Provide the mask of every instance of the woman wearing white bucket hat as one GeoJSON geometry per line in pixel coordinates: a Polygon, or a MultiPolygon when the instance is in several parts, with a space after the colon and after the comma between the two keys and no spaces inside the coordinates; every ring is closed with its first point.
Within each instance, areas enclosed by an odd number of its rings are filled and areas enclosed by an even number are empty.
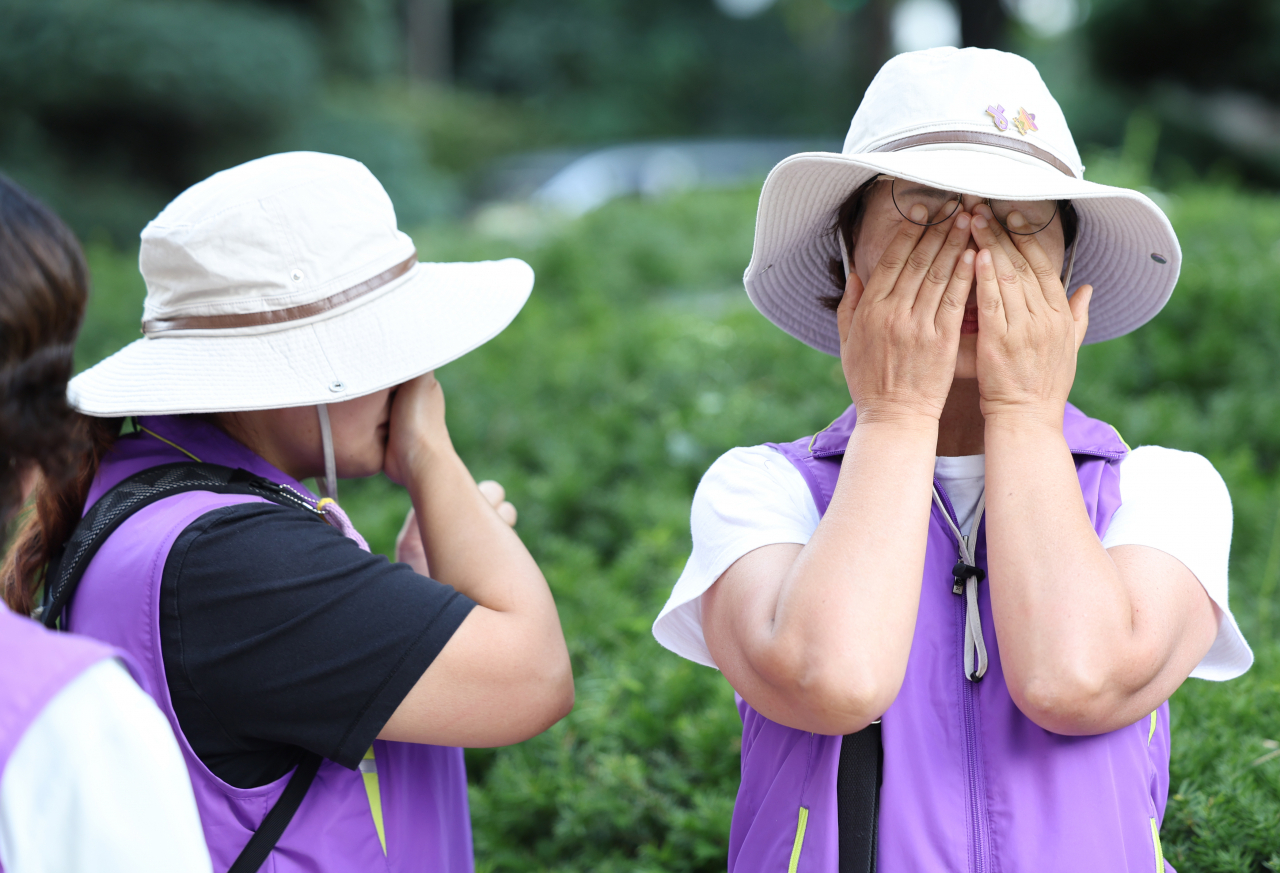
{"type": "Polygon", "coordinates": [[[653,631],[663,646],[722,671],[739,694],[743,719],[742,778],[730,836],[730,871],[1166,870],[1158,835],[1168,789],[1168,697],[1189,675],[1222,681],[1245,672],[1253,658],[1227,606],[1231,503],[1220,477],[1203,457],[1156,447],[1129,450],[1113,429],[1067,404],[1079,345],[1120,336],[1154,317],[1173,291],[1182,254],[1166,216],[1141,193],[1087,182],[1063,115],[1032,65],[1015,55],[976,49],[937,49],[897,56],[881,69],[854,117],[843,153],[794,155],[772,170],[761,197],[746,291],[762,313],[793,336],[841,359],[853,405],[824,430],[793,442],[731,450],[706,473],[693,502],[693,553],[653,631]]]}
{"type": "Polygon", "coordinates": [[[39,618],[113,644],[136,658],[183,748],[215,871],[252,871],[271,857],[274,871],[470,871],[473,865],[462,746],[504,745],[535,735],[562,717],[573,703],[572,674],[554,603],[537,566],[511,527],[515,513],[494,484],[478,487],[451,444],[434,370],[495,336],[515,317],[530,293],[534,276],[524,262],[420,263],[379,183],[360,163],[328,154],[292,153],[263,158],[217,174],[180,195],[143,231],[140,264],[148,289],[141,339],[77,377],[70,386],[71,404],[94,420],[94,446],[73,486],[58,495],[62,513],[27,525],[5,579],[9,602],[30,608],[40,566],[48,563],[39,618]],[[414,501],[394,565],[372,555],[333,499],[337,479],[382,473],[407,487],[414,501]],[[318,501],[300,482],[320,476],[330,497],[318,501]],[[135,430],[118,438],[123,417],[133,417],[135,430]]]}

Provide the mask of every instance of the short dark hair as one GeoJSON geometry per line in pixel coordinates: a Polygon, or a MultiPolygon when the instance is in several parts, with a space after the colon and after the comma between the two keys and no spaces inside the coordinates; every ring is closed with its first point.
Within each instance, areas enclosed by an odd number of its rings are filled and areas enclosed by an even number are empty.
{"type": "MultiPolygon", "coordinates": [[[[844,234],[845,244],[851,260],[866,207],[866,195],[880,177],[874,175],[870,180],[862,184],[842,203],[828,232],[838,239],[838,234],[844,234]]],[[[843,298],[846,280],[843,262],[838,256],[828,261],[828,274],[835,289],[834,293],[821,296],[820,301],[824,307],[833,312],[837,310],[843,298]]],[[[1064,250],[1069,249],[1076,239],[1079,225],[1078,214],[1070,200],[1059,200],[1058,211],[1061,216],[1064,236],[1064,250]]]]}

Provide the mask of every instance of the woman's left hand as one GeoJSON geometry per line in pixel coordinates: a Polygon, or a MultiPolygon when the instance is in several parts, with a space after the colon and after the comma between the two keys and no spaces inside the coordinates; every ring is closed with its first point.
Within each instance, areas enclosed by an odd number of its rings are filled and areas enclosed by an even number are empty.
{"type": "MultiPolygon", "coordinates": [[[[396,561],[409,564],[420,575],[429,576],[429,567],[414,509],[410,509],[395,542],[396,561]]],[[[501,484],[493,480],[483,480],[477,487],[502,520],[510,527],[514,527],[517,519],[517,512],[514,506],[505,499],[505,490],[501,484]]]]}
{"type": "MultiPolygon", "coordinates": [[[[975,209],[972,234],[979,246],[975,277],[978,304],[977,371],[982,412],[989,422],[994,418],[1031,416],[1060,424],[1075,375],[1077,351],[1085,336],[1092,285],[1081,286],[1069,301],[1059,277],[1062,264],[1054,264],[1035,235],[1008,234],[983,203],[975,209]]],[[[1014,211],[1007,220],[1015,230],[1022,217],[1014,211]]]]}

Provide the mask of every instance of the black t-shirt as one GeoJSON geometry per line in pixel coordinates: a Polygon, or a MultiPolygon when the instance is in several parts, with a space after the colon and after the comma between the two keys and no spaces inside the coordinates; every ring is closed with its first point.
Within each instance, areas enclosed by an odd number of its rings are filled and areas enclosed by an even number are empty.
{"type": "Polygon", "coordinates": [[[217,509],[202,516],[181,533],[169,553],[162,580],[160,627],[164,665],[174,709],[183,733],[202,762],[223,781],[240,788],[259,786],[281,777],[300,761],[304,749],[354,769],[386,722],[476,604],[451,587],[417,574],[409,567],[366,552],[326,522],[297,509],[254,502],[217,509]]]}

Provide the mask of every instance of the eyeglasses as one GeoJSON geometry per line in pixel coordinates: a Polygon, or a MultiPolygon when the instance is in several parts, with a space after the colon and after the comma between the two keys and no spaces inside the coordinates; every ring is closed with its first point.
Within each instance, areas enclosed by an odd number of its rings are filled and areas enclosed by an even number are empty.
{"type": "MultiPolygon", "coordinates": [[[[928,227],[944,222],[954,214],[961,204],[963,195],[956,192],[948,192],[888,175],[879,175],[872,181],[877,182],[888,180],[892,185],[891,194],[896,207],[904,219],[920,226],[928,227]],[[916,222],[907,215],[917,203],[923,204],[932,220],[927,222],[916,222]],[[900,193],[898,189],[899,181],[903,186],[900,193]]],[[[1046,228],[1058,211],[1058,201],[1015,201],[984,198],[984,202],[992,209],[993,215],[1008,232],[1017,235],[1032,235],[1046,228]],[[1007,227],[1007,219],[1013,210],[1021,211],[1025,222],[1035,230],[1012,231],[1007,227]]],[[[834,233],[838,240],[845,279],[851,273],[851,261],[843,229],[834,233]]],[[[1069,288],[1078,246],[1078,239],[1072,241],[1062,280],[1064,286],[1069,288]]]]}
{"type": "MultiPolygon", "coordinates": [[[[882,175],[877,177],[876,182],[887,180],[891,182],[891,192],[894,205],[903,218],[915,224],[926,227],[933,226],[944,222],[957,212],[962,204],[963,194],[950,192],[896,177],[882,175]],[[909,214],[918,205],[924,206],[929,221],[914,221],[909,214]]],[[[1058,212],[1058,200],[1025,201],[984,198],[994,217],[1008,233],[1019,235],[1032,235],[1047,227],[1058,212]],[[1008,218],[1013,211],[1019,211],[1025,223],[1023,231],[1010,228],[1008,218]]]]}

